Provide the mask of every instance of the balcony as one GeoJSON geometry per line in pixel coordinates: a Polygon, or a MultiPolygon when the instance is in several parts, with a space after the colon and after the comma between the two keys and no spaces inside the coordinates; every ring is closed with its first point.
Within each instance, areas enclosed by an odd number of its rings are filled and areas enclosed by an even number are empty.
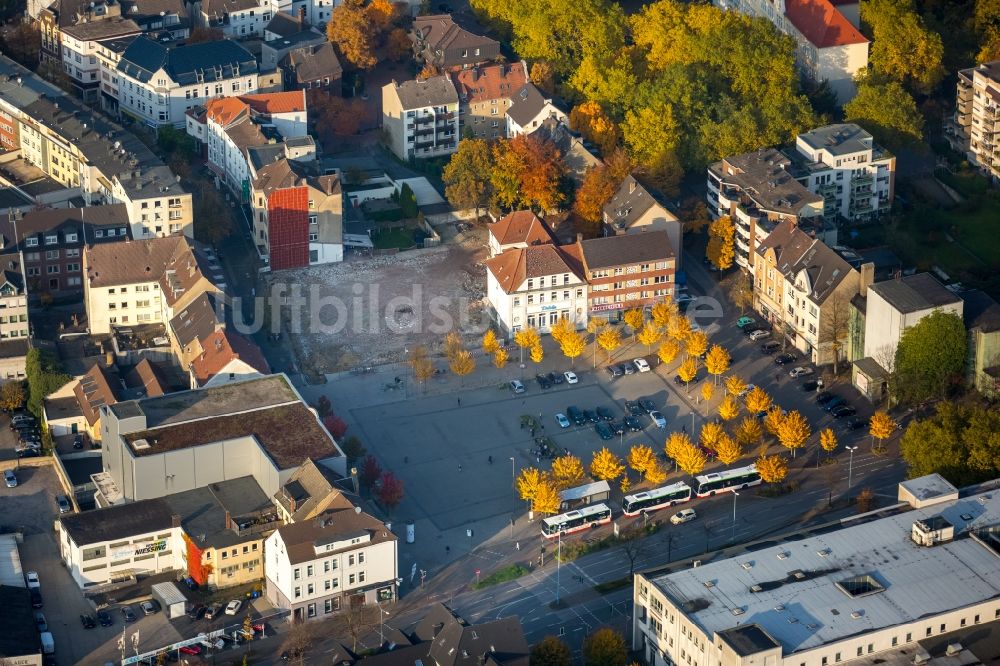
{"type": "Polygon", "coordinates": [[[435,120],[435,116],[431,115],[426,115],[420,116],[415,117],[414,122],[416,124],[426,124],[431,123],[435,120]]]}

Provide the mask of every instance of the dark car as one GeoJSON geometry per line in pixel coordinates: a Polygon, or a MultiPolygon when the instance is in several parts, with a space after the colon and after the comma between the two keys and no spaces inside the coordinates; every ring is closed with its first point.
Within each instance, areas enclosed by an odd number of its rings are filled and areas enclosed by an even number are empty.
{"type": "Polygon", "coordinates": [[[608,408],[604,406],[598,406],[595,411],[598,417],[605,421],[613,421],[615,417],[612,411],[608,408]]]}
{"type": "Polygon", "coordinates": [[[633,363],[627,363],[625,364],[620,364],[619,368],[620,367],[625,375],[631,375],[637,373],[637,369],[633,363]]]}
{"type": "Polygon", "coordinates": [[[826,391],[824,391],[819,393],[816,397],[816,402],[821,405],[825,404],[836,397],[836,394],[826,391]]]}
{"type": "Polygon", "coordinates": [[[609,365],[606,369],[611,379],[615,379],[619,377],[623,376],[624,373],[621,367],[617,365],[609,365]]]}
{"type": "Polygon", "coordinates": [[[543,374],[537,374],[535,378],[539,386],[543,389],[547,389],[551,388],[552,384],[549,380],[547,376],[543,374]]]}
{"type": "Polygon", "coordinates": [[[837,407],[831,411],[832,417],[839,419],[844,418],[849,416],[853,416],[856,414],[856,410],[853,406],[847,405],[842,405],[837,407]]]}
{"type": "Polygon", "coordinates": [[[569,406],[566,411],[566,414],[570,420],[574,422],[577,426],[582,425],[587,422],[583,413],[577,407],[573,406],[569,406]]]}
{"type": "Polygon", "coordinates": [[[202,618],[205,614],[206,610],[206,606],[202,604],[194,604],[187,612],[188,617],[193,620],[197,620],[202,618]]]}
{"type": "Polygon", "coordinates": [[[565,380],[564,377],[561,373],[550,372],[547,376],[552,385],[559,385],[563,384],[565,380]]]}
{"type": "Polygon", "coordinates": [[[608,423],[609,427],[611,428],[615,435],[623,435],[628,429],[624,421],[615,420],[608,423]]]}
{"type": "Polygon", "coordinates": [[[625,416],[624,423],[630,432],[641,432],[643,429],[642,423],[638,417],[634,415],[625,416]]]}
{"type": "Polygon", "coordinates": [[[40,449],[35,446],[22,446],[15,449],[16,454],[18,458],[36,457],[41,455],[40,449]]]}
{"type": "Polygon", "coordinates": [[[819,384],[817,380],[807,380],[801,384],[801,390],[808,392],[817,390],[819,384]]]}
{"type": "Polygon", "coordinates": [[[582,414],[585,421],[590,423],[595,424],[601,420],[598,416],[594,411],[585,409],[582,414]]]}
{"type": "Polygon", "coordinates": [[[625,408],[629,415],[634,416],[640,416],[646,414],[640,405],[639,405],[637,401],[631,401],[625,400],[625,408]]]}
{"type": "Polygon", "coordinates": [[[845,425],[846,429],[852,431],[860,429],[869,425],[869,421],[860,417],[854,416],[847,421],[845,425]]]}
{"type": "Polygon", "coordinates": [[[643,409],[646,414],[648,414],[656,410],[655,404],[650,399],[646,398],[642,398],[638,400],[639,406],[643,409]]]}
{"type": "Polygon", "coordinates": [[[796,358],[793,354],[789,353],[784,353],[774,358],[775,365],[782,366],[793,362],[796,358]]]}
{"type": "Polygon", "coordinates": [[[97,623],[91,615],[87,614],[81,614],[80,617],[81,624],[84,629],[92,629],[96,627],[97,623]]]}
{"type": "Polygon", "coordinates": [[[595,430],[602,440],[610,440],[613,436],[613,432],[610,426],[605,422],[601,421],[595,424],[595,430]]]}
{"type": "Polygon", "coordinates": [[[111,615],[105,610],[101,610],[96,613],[97,620],[102,627],[107,627],[113,625],[113,619],[111,615]]]}
{"type": "Polygon", "coordinates": [[[33,608],[42,608],[44,604],[40,591],[34,588],[30,590],[30,595],[31,603],[33,608]]]}
{"type": "Polygon", "coordinates": [[[125,623],[132,623],[137,620],[137,616],[133,610],[130,606],[122,606],[121,611],[125,623]]]}
{"type": "Polygon", "coordinates": [[[839,407],[848,403],[844,398],[839,396],[835,396],[835,397],[826,402],[824,406],[824,409],[829,412],[832,412],[839,407]]]}
{"type": "Polygon", "coordinates": [[[73,448],[78,450],[83,448],[84,444],[83,439],[81,435],[75,435],[73,441],[73,448]]]}
{"type": "Polygon", "coordinates": [[[776,353],[782,346],[780,342],[772,340],[761,345],[760,348],[761,352],[768,355],[776,353]]]}

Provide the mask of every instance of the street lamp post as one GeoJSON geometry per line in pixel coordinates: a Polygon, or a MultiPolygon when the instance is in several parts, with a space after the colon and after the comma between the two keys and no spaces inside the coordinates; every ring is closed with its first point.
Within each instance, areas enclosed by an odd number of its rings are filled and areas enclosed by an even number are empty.
{"type": "Polygon", "coordinates": [[[561,539],[562,531],[558,532],[557,551],[557,574],[555,602],[556,607],[560,607],[560,578],[561,556],[561,539]]]}
{"type": "Polygon", "coordinates": [[[733,491],[733,534],[732,539],[735,544],[736,520],[736,500],[740,493],[733,491]]]}
{"type": "Polygon", "coordinates": [[[848,489],[850,489],[852,485],[852,478],[853,456],[854,452],[857,450],[858,446],[856,445],[852,447],[851,446],[845,447],[849,452],[849,468],[848,485],[848,489]]]}
{"type": "Polygon", "coordinates": [[[512,540],[514,537],[514,516],[516,509],[516,481],[515,458],[511,455],[510,460],[512,464],[512,508],[510,526],[512,540]]]}

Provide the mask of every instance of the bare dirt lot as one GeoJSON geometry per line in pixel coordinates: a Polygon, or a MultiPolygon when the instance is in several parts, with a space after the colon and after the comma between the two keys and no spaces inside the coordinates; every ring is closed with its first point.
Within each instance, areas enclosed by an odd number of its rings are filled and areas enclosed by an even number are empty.
{"type": "Polygon", "coordinates": [[[432,353],[439,350],[445,334],[456,329],[471,343],[481,334],[488,320],[484,312],[486,233],[484,228],[478,227],[460,234],[441,247],[368,258],[351,258],[342,263],[284,272],[271,279],[268,287],[271,295],[283,290],[292,296],[283,299],[282,330],[288,334],[301,370],[308,374],[322,374],[403,360],[408,350],[422,344],[432,353]],[[300,305],[296,305],[294,295],[301,294],[300,305]]]}

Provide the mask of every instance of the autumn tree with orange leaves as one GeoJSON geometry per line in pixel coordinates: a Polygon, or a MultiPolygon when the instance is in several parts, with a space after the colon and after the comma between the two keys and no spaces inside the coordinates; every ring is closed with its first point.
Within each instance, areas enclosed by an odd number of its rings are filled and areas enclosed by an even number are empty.
{"type": "Polygon", "coordinates": [[[500,207],[509,210],[528,208],[541,211],[555,210],[562,202],[564,196],[560,189],[560,182],[566,171],[558,149],[552,141],[533,135],[522,135],[510,140],[499,139],[492,147],[493,164],[492,179],[495,203],[500,207]]]}

